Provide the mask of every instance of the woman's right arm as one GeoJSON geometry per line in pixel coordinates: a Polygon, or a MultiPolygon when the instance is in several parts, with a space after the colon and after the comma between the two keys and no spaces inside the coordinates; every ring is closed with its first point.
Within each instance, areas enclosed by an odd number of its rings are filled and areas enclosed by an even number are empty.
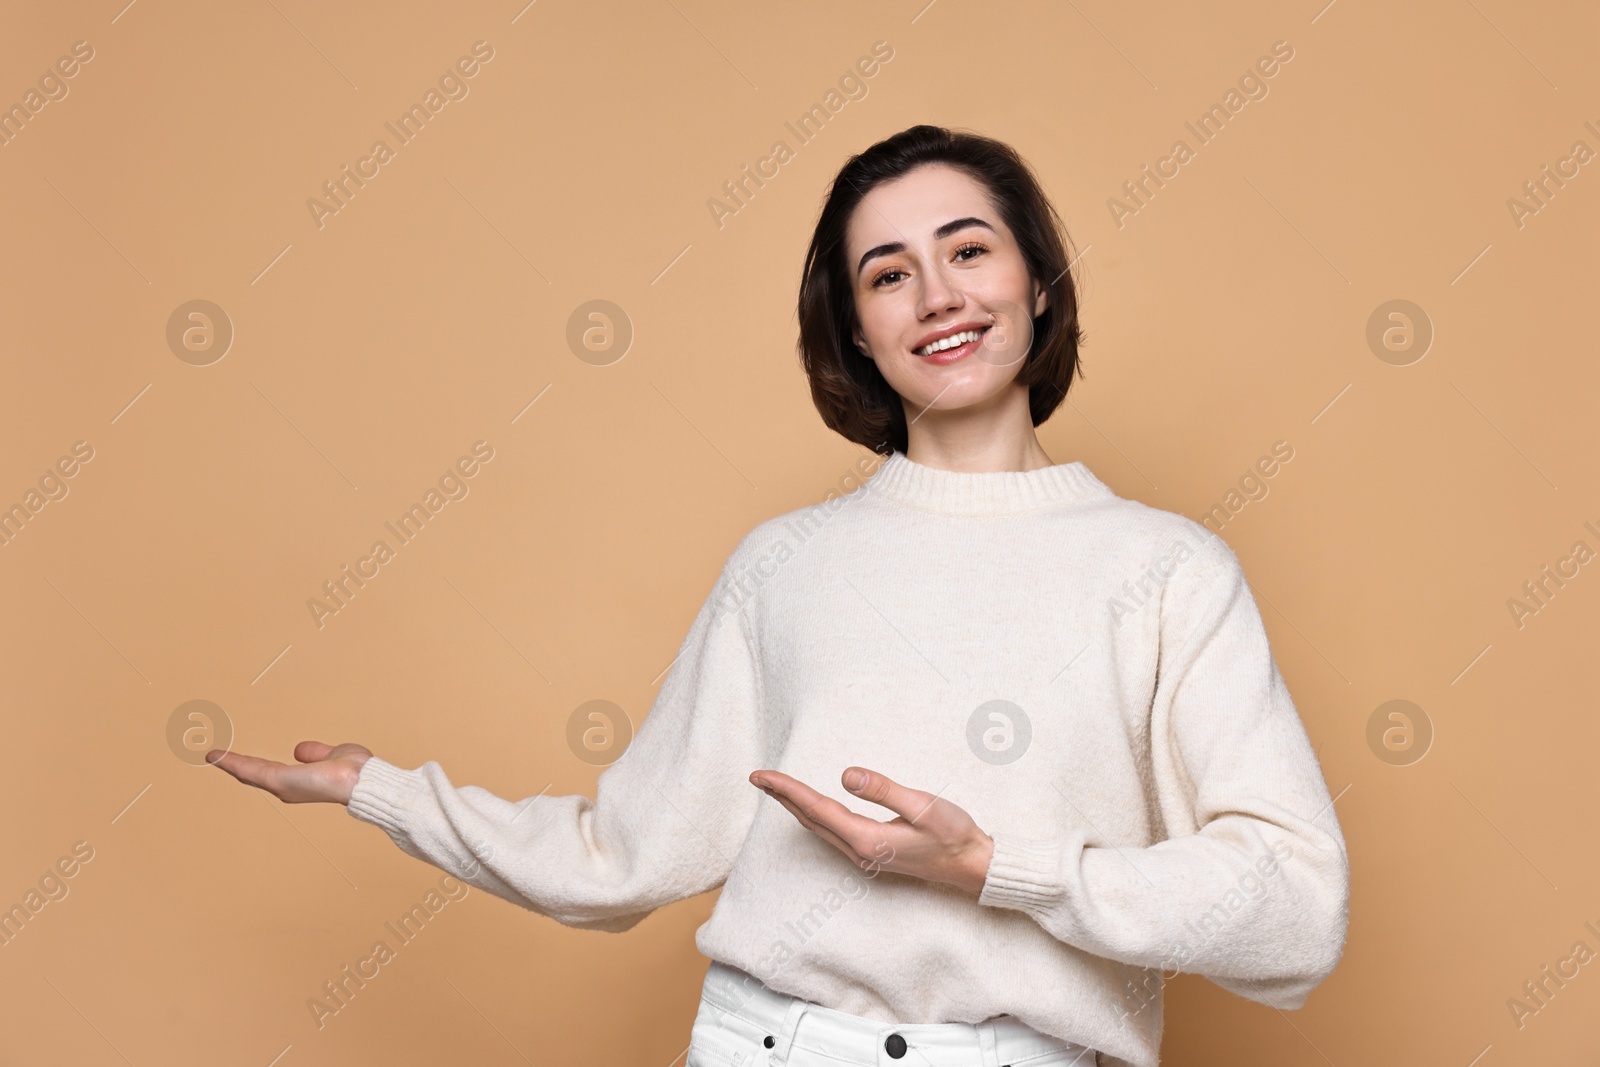
{"type": "Polygon", "coordinates": [[[538,795],[513,802],[474,785],[454,786],[436,761],[408,770],[378,758],[360,746],[303,742],[294,750],[304,766],[289,766],[238,754],[224,755],[217,766],[288,801],[323,800],[346,803],[349,815],[380,826],[401,849],[497,896],[573,927],[622,931],[663,905],[722,885],[754,817],[761,794],[747,778],[766,761],[758,660],[747,612],[731,601],[732,558],[703,602],[649,712],[628,749],[598,779],[596,797],[538,795]]]}

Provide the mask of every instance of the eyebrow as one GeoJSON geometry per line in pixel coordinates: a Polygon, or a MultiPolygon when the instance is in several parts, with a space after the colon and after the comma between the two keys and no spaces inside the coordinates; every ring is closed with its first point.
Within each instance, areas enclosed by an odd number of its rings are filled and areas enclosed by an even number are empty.
{"type": "MultiPolygon", "coordinates": [[[[974,226],[982,227],[994,232],[993,227],[978,217],[965,217],[945,223],[934,232],[934,240],[941,240],[962,229],[974,226]]],[[[905,245],[901,242],[891,242],[874,247],[865,252],[858,263],[857,272],[858,276],[870,259],[905,251],[905,245]]]]}

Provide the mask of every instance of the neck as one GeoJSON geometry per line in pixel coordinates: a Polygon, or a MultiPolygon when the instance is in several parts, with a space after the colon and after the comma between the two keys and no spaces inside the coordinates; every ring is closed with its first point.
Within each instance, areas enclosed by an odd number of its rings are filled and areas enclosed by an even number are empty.
{"type": "Polygon", "coordinates": [[[931,406],[919,412],[907,405],[907,446],[903,454],[914,462],[933,469],[968,472],[1032,471],[1056,465],[1040,444],[1031,421],[1026,387],[1014,386],[986,407],[969,407],[946,411],[931,406]]]}

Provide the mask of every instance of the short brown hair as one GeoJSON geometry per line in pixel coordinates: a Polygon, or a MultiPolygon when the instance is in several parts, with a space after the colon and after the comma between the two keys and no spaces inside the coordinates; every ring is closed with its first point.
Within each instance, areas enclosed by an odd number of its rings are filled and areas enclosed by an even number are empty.
{"type": "Polygon", "coordinates": [[[1030,274],[1049,291],[1048,308],[1033,320],[1033,344],[1015,381],[1028,387],[1031,418],[1035,427],[1045,421],[1065,398],[1075,375],[1080,375],[1078,303],[1068,255],[1071,244],[1064,226],[1027,163],[1009,145],[974,133],[919,124],[886,138],[847,160],[831,184],[806,256],[798,299],[799,357],[809,378],[813,400],[826,425],[848,439],[880,453],[907,449],[907,426],[903,403],[872,361],[854,344],[853,333],[858,323],[845,243],[847,225],[856,207],[875,185],[901,177],[919,166],[941,163],[960,169],[985,187],[1018,243],[1030,274]]]}

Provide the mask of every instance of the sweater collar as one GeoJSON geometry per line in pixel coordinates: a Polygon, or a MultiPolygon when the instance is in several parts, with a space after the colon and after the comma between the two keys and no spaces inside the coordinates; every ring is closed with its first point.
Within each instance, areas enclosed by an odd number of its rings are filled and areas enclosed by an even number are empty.
{"type": "Polygon", "coordinates": [[[996,516],[1022,513],[1055,506],[1077,505],[1114,498],[1114,492],[1095,477],[1082,462],[1063,463],[1028,471],[963,472],[931,467],[913,461],[897,450],[884,459],[864,487],[900,504],[952,516],[996,516]]]}

